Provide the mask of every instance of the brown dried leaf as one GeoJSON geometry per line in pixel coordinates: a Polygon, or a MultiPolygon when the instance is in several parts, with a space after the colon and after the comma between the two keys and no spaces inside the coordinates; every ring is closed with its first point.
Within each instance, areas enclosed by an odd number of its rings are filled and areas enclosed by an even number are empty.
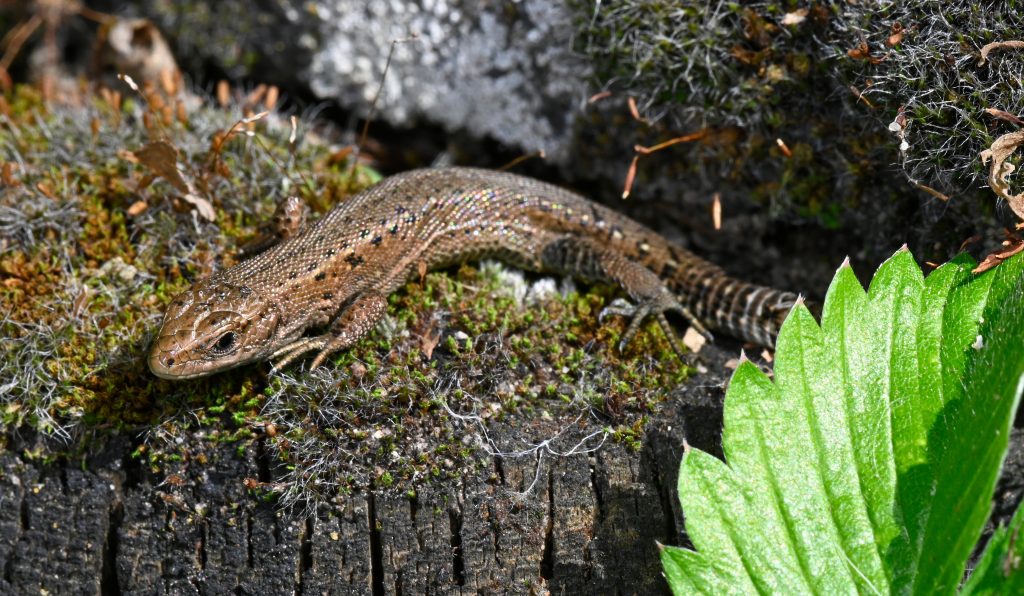
{"type": "Polygon", "coordinates": [[[440,341],[442,335],[440,331],[432,328],[428,332],[423,334],[420,341],[421,345],[420,347],[422,352],[426,359],[430,359],[434,350],[440,341]]]}
{"type": "Polygon", "coordinates": [[[987,44],[981,49],[980,56],[980,60],[977,66],[983,66],[987,61],[989,53],[996,49],[1024,49],[1024,41],[1014,40],[1009,41],[999,42],[994,42],[987,44]]]}
{"type": "Polygon", "coordinates": [[[985,112],[998,119],[1013,123],[1018,126],[1024,126],[1024,120],[1023,120],[1015,115],[1000,109],[992,108],[986,108],[985,112]]]}
{"type": "Polygon", "coordinates": [[[979,265],[972,270],[973,273],[977,274],[991,269],[997,266],[1003,261],[1024,250],[1024,240],[1018,239],[1006,248],[987,255],[979,265]]]}
{"type": "Polygon", "coordinates": [[[215,221],[216,217],[216,214],[211,203],[205,199],[191,193],[186,193],[182,198],[196,208],[200,215],[208,221],[215,221]]]}
{"type": "Polygon", "coordinates": [[[175,147],[166,141],[155,141],[146,145],[141,149],[134,152],[134,157],[142,164],[148,168],[154,173],[168,181],[174,188],[183,194],[191,192],[189,185],[182,175],[177,166],[177,151],[175,147]]]}
{"type": "Polygon", "coordinates": [[[755,67],[760,67],[771,54],[771,47],[756,51],[747,49],[737,45],[730,49],[730,55],[738,60],[743,64],[755,67]]]}
{"type": "Polygon", "coordinates": [[[741,18],[741,23],[745,39],[753,43],[758,47],[763,48],[768,48],[771,44],[771,36],[775,27],[752,9],[746,9],[741,18]]]}
{"type": "Polygon", "coordinates": [[[133,153],[134,158],[149,169],[154,174],[165,179],[177,190],[182,194],[182,199],[192,205],[202,217],[209,221],[214,221],[216,217],[215,212],[210,202],[198,196],[177,167],[177,151],[174,146],[165,141],[154,141],[133,153]]]}
{"type": "Polygon", "coordinates": [[[989,149],[982,151],[980,156],[984,165],[990,160],[992,161],[988,179],[989,185],[998,195],[1006,200],[1019,218],[1024,219],[1024,192],[1016,195],[1011,194],[1008,179],[1011,173],[1016,169],[1015,165],[1006,161],[1016,150],[1024,144],[1024,130],[1003,135],[995,140],[989,149]]]}

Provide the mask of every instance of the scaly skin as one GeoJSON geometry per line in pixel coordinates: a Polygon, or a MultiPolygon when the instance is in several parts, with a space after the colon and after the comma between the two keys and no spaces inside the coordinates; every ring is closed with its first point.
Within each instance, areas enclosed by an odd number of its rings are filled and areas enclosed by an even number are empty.
{"type": "Polygon", "coordinates": [[[772,347],[781,322],[798,296],[730,278],[720,268],[675,245],[639,223],[566,190],[522,176],[470,168],[419,169],[394,176],[350,198],[316,222],[260,254],[194,284],[171,302],[149,358],[149,366],[157,376],[173,379],[196,378],[252,362],[278,358],[277,368],[310,351],[319,351],[311,366],[319,366],[329,354],[346,348],[373,328],[385,313],[388,295],[422,270],[490,256],[527,269],[566,274],[588,281],[605,281],[619,284],[637,305],[635,309],[609,308],[608,313],[634,316],[622,342],[627,343],[647,316],[655,316],[677,351],[683,351],[663,314],[672,310],[685,316],[699,331],[720,330],[744,340],[772,347]],[[307,330],[327,327],[322,335],[306,336],[307,330]]]}

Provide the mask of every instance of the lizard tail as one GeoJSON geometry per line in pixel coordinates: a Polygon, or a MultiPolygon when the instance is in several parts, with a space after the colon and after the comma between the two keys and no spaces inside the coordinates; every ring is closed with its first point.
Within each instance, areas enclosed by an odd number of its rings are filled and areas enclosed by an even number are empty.
{"type": "Polygon", "coordinates": [[[708,279],[703,288],[690,294],[689,306],[692,312],[710,327],[742,340],[773,348],[782,323],[799,298],[796,294],[750,283],[725,276],[708,279]]]}

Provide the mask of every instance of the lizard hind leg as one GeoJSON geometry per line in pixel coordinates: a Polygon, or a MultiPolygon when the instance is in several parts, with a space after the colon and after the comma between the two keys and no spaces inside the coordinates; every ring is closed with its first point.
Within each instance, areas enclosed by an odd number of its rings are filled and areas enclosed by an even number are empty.
{"type": "Polygon", "coordinates": [[[562,237],[545,246],[540,257],[545,269],[571,275],[585,280],[611,282],[623,288],[635,302],[635,306],[616,301],[602,311],[598,319],[602,321],[609,315],[619,315],[632,318],[618,346],[620,351],[625,349],[648,317],[654,316],[673,349],[681,358],[686,353],[677,335],[665,316],[665,312],[674,312],[684,317],[697,331],[710,338],[710,334],[704,325],[689,309],[682,305],[654,272],[620,253],[599,245],[589,239],[574,237],[562,237]]]}
{"type": "Polygon", "coordinates": [[[699,320],[685,307],[680,304],[670,292],[665,299],[647,301],[634,305],[623,299],[617,299],[599,313],[599,321],[603,322],[608,316],[622,316],[631,320],[618,345],[619,352],[623,352],[635,336],[643,323],[649,316],[654,316],[659,326],[673,350],[678,356],[682,357],[687,353],[674,329],[665,315],[666,312],[675,312],[685,318],[695,330],[711,340],[711,335],[699,320]]]}

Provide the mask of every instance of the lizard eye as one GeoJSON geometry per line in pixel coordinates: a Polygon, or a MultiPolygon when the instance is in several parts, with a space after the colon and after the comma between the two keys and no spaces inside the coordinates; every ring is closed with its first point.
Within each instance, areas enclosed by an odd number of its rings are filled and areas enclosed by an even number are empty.
{"type": "Polygon", "coordinates": [[[227,332],[219,338],[214,346],[213,350],[218,353],[224,353],[231,349],[234,345],[236,340],[236,336],[234,332],[227,332]]]}

